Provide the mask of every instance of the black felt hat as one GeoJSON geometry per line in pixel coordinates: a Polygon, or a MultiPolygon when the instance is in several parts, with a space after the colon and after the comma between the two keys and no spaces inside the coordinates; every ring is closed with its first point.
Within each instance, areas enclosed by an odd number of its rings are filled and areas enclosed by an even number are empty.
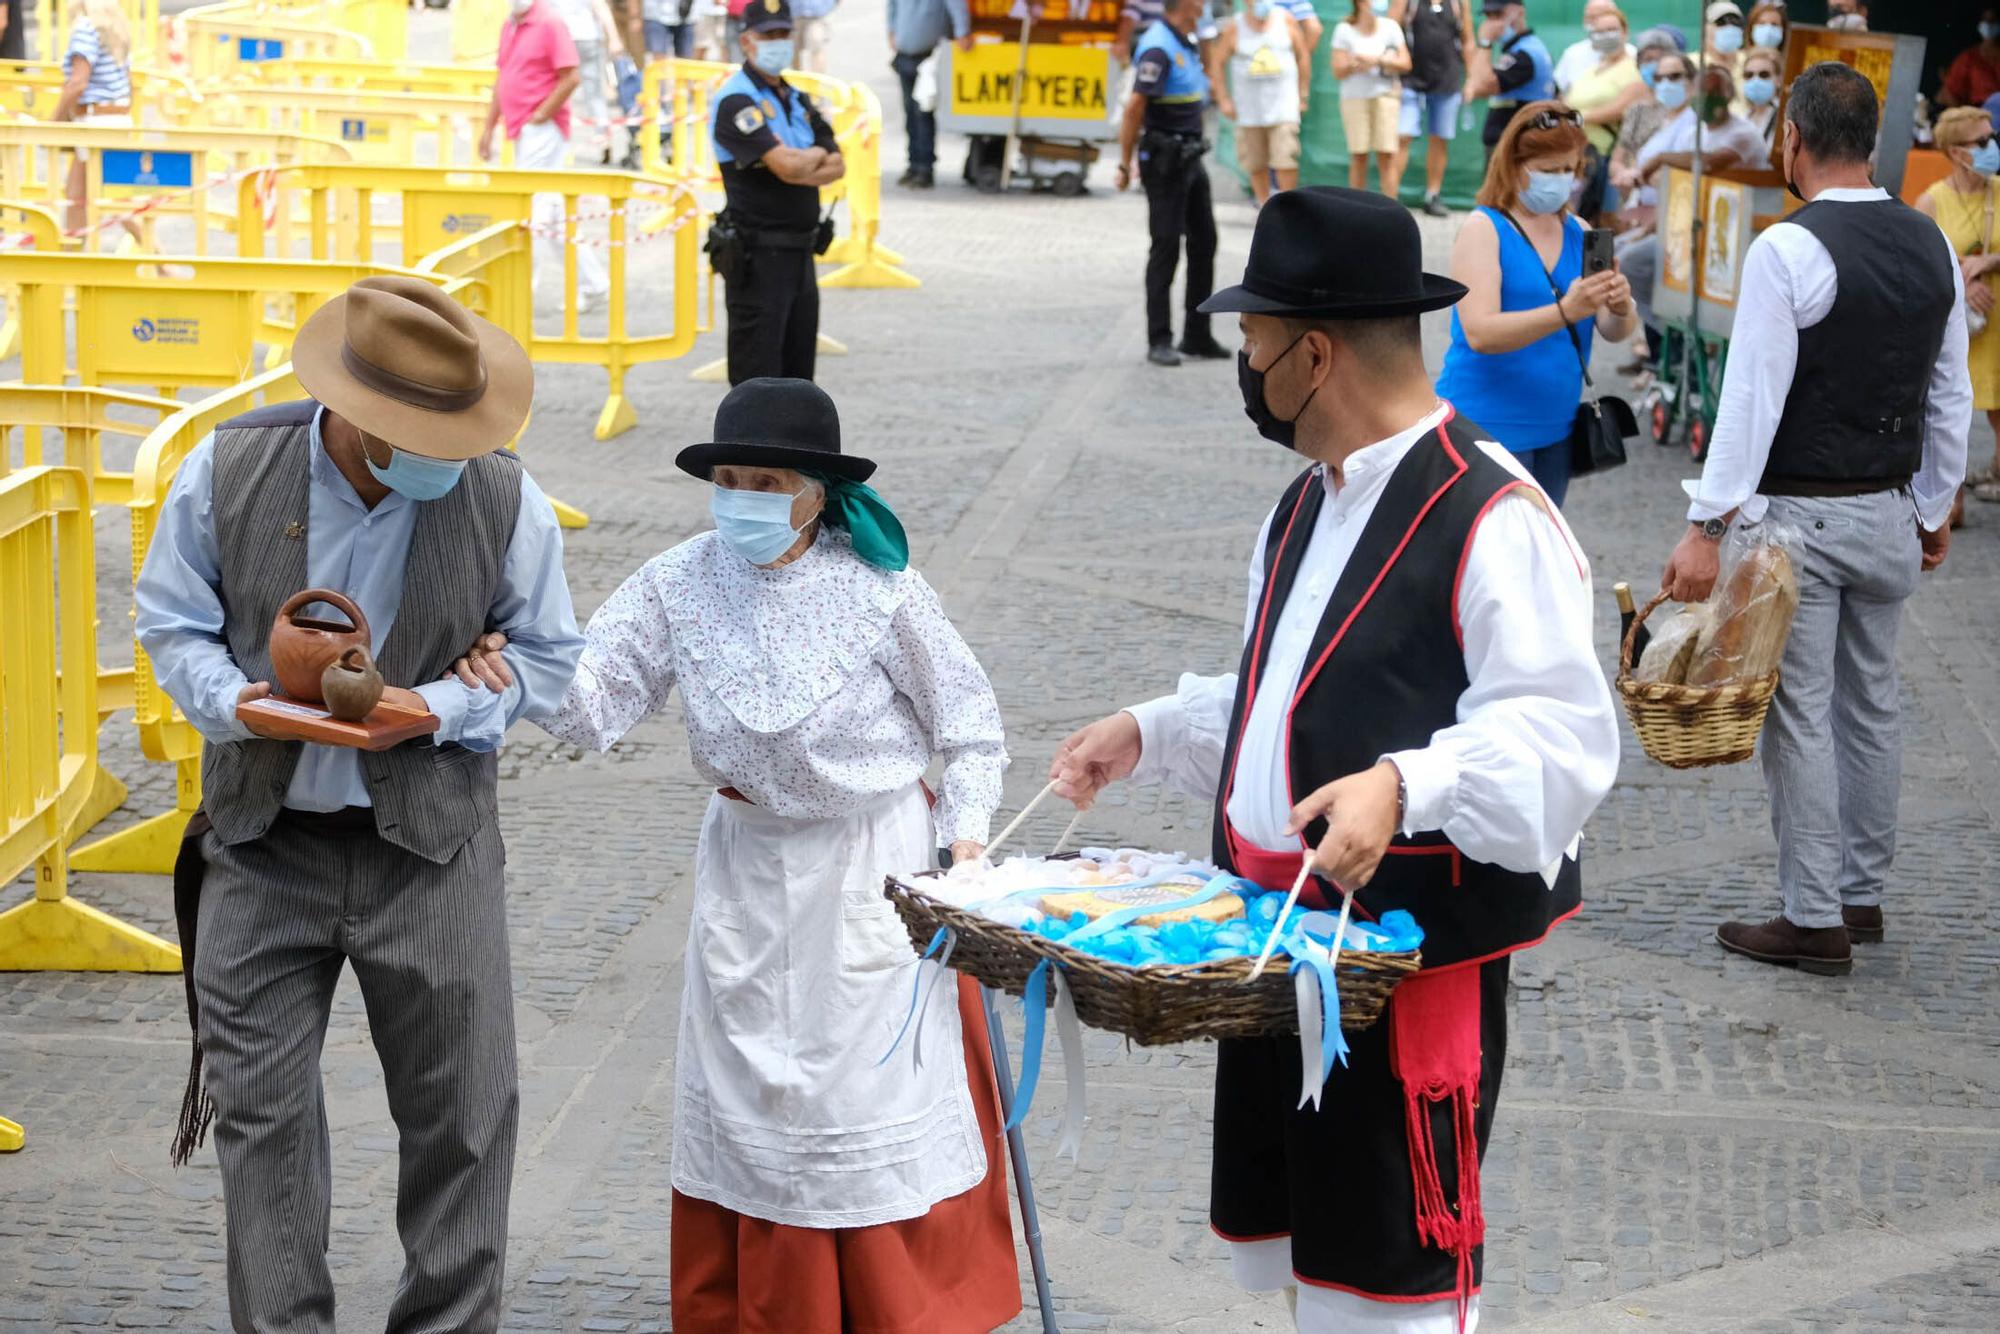
{"type": "Polygon", "coordinates": [[[709,481],[713,467],[727,465],[781,468],[824,473],[863,482],[876,471],[874,461],[842,453],[837,409],[829,396],[809,380],[763,377],[749,380],[733,388],[717,408],[712,441],[687,447],[676,458],[677,467],[698,478],[709,481]]]}
{"type": "Polygon", "coordinates": [[[1380,194],[1335,187],[1311,187],[1274,193],[1258,214],[1243,282],[1209,297],[1199,308],[1203,313],[1232,312],[1309,317],[1366,319],[1427,312],[1454,304],[1467,293],[1462,283],[1423,271],[1422,237],[1408,209],[1380,194]]]}

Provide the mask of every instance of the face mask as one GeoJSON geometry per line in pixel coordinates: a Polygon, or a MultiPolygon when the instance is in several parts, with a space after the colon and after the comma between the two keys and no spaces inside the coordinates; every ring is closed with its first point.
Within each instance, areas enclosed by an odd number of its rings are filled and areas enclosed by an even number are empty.
{"type": "Polygon", "coordinates": [[[1705,94],[1699,105],[1700,114],[1703,122],[1712,126],[1718,125],[1725,119],[1728,113],[1729,102],[1727,98],[1712,94],[1705,94]]]}
{"type": "Polygon", "coordinates": [[[1686,105],[1688,94],[1687,86],[1684,79],[1679,81],[1659,83],[1656,87],[1656,97],[1661,105],[1671,110],[1678,110],[1686,105]]]}
{"type": "Polygon", "coordinates": [[[1976,26],[1980,36],[1984,41],[1993,41],[2000,38],[2000,23],[1986,22],[1981,22],[1976,26]]]}
{"type": "Polygon", "coordinates": [[[735,553],[754,565],[767,565],[779,559],[798,541],[803,529],[793,527],[791,521],[792,507],[798,493],[779,493],[733,490],[712,485],[711,512],[719,536],[735,553]]]}
{"type": "Polygon", "coordinates": [[[1386,16],[1390,8],[1389,0],[1371,0],[1370,9],[1378,16],[1386,16]]]}
{"type": "Polygon", "coordinates": [[[1528,181],[1519,196],[1520,204],[1530,212],[1540,215],[1553,214],[1566,206],[1570,199],[1575,179],[1572,174],[1563,172],[1541,172],[1532,170],[1527,173],[1528,181]]]}
{"type": "Polygon", "coordinates": [[[1851,31],[1865,31],[1867,22],[1859,12],[1837,13],[1829,17],[1827,27],[1834,30],[1851,31]]]}
{"type": "Polygon", "coordinates": [[[1592,30],[1589,35],[1589,40],[1593,49],[1600,54],[1607,54],[1623,48],[1625,36],[1621,30],[1604,29],[1606,30],[1592,30]]]}
{"type": "Polygon", "coordinates": [[[1742,28],[1735,26],[1726,26],[1715,30],[1713,36],[1713,47],[1717,52],[1726,54],[1738,52],[1743,47],[1744,35],[1742,28]]]}
{"type": "Polygon", "coordinates": [[[518,18],[533,8],[534,0],[511,0],[511,12],[514,17],[518,18]]]}
{"type": "Polygon", "coordinates": [[[370,474],[381,484],[410,499],[417,501],[436,500],[449,493],[460,480],[466,461],[441,460],[411,453],[391,447],[390,462],[386,467],[378,466],[364,446],[363,457],[370,474]]]}
{"type": "Polygon", "coordinates": [[[1761,107],[1769,104],[1773,101],[1776,91],[1776,79],[1768,76],[1753,76],[1745,79],[1743,86],[1743,95],[1750,104],[1761,107]]]}
{"type": "Polygon", "coordinates": [[[1982,175],[1991,176],[2000,173],[2000,141],[1989,140],[1986,144],[1972,151],[1970,166],[1973,170],[1982,175]]]}
{"type": "Polygon", "coordinates": [[[764,73],[775,77],[791,66],[794,58],[794,44],[791,38],[758,39],[751,59],[755,67],[764,73]]]}
{"type": "Polygon", "coordinates": [[[1259,0],[1251,5],[1250,10],[1253,17],[1260,22],[1265,20],[1270,16],[1273,6],[1272,0],[1259,0]]]}
{"type": "Polygon", "coordinates": [[[1657,64],[1647,64],[1639,67],[1639,71],[1642,81],[1648,89],[1656,88],[1657,64]]]}
{"type": "Polygon", "coordinates": [[[1782,45],[1786,31],[1782,26],[1773,24],[1758,24],[1752,30],[1752,40],[1755,45],[1769,49],[1776,49],[1782,45]]]}
{"type": "Polygon", "coordinates": [[[1239,350],[1237,358],[1239,384],[1247,415],[1256,427],[1260,436],[1288,449],[1295,449],[1296,424],[1317,391],[1317,385],[1290,420],[1276,418],[1266,401],[1264,387],[1266,375],[1295,348],[1305,335],[1301,334],[1264,369],[1256,370],[1251,367],[1247,353],[1239,350]]]}

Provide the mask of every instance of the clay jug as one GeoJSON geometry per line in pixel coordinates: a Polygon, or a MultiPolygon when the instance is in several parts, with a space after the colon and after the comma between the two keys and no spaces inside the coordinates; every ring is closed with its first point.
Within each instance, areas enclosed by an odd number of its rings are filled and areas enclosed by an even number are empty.
{"type": "Polygon", "coordinates": [[[276,688],[282,695],[304,702],[321,702],[321,679],[327,668],[351,647],[367,648],[371,639],[366,619],[357,605],[343,594],[327,589],[306,589],[292,596],[279,609],[269,637],[268,648],[276,688]],[[349,619],[347,625],[300,614],[310,603],[325,602],[349,619]]]}
{"type": "Polygon", "coordinates": [[[364,720],[380,701],[384,692],[383,680],[366,648],[355,646],[345,650],[336,661],[326,667],[322,675],[320,686],[323,703],[333,718],[357,723],[364,720]]]}

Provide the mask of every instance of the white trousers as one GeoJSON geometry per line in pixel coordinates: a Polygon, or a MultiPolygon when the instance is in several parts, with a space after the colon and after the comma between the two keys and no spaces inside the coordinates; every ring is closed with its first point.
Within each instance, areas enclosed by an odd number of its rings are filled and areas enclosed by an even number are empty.
{"type": "MultiPolygon", "coordinates": [[[[565,218],[562,194],[544,193],[534,196],[532,215],[536,274],[562,271],[564,243],[562,237],[565,218]]],[[[515,167],[526,170],[561,170],[569,167],[569,139],[552,121],[524,124],[515,144],[515,167]]],[[[580,244],[577,249],[578,289],[580,297],[600,298],[609,291],[609,280],[604,261],[594,248],[580,244]]]]}
{"type": "MultiPolygon", "coordinates": [[[[1276,1238],[1262,1241],[1230,1243],[1232,1270],[1237,1283],[1248,1291],[1275,1291],[1297,1286],[1296,1328],[1300,1334],[1459,1334],[1456,1305],[1452,1300],[1418,1303],[1374,1301],[1354,1294],[1299,1282],[1293,1272],[1290,1239],[1276,1238]]],[[[1464,1334],[1474,1334],[1478,1324],[1479,1302],[1475,1294],[1469,1304],[1464,1334]]]]}

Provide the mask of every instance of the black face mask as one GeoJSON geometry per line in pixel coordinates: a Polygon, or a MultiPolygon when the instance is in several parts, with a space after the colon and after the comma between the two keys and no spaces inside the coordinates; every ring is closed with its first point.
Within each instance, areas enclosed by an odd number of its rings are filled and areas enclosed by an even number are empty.
{"type": "Polygon", "coordinates": [[[1237,357],[1239,386],[1243,397],[1246,413],[1262,437],[1289,449],[1295,449],[1296,423],[1317,392],[1316,385],[1291,419],[1278,419],[1271,410],[1265,398],[1264,383],[1266,374],[1296,347],[1305,335],[1301,334],[1263,370],[1252,369],[1246,352],[1240,350],[1237,357]]]}

